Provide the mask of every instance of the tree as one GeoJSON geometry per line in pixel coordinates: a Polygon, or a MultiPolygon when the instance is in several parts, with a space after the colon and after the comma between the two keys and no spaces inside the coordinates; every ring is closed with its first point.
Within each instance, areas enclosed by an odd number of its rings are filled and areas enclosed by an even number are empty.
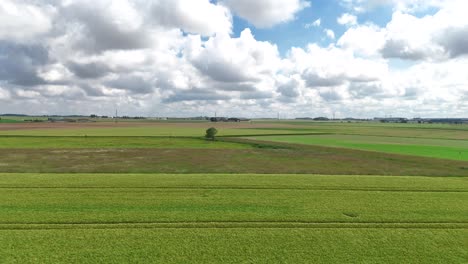
{"type": "Polygon", "coordinates": [[[205,138],[213,140],[215,140],[215,136],[217,133],[218,132],[216,128],[212,127],[208,129],[207,128],[205,138]]]}

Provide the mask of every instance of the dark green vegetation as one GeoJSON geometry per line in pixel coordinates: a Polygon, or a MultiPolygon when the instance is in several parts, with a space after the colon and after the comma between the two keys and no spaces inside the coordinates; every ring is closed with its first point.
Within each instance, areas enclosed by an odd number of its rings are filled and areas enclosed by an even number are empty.
{"type": "Polygon", "coordinates": [[[343,261],[357,259],[363,262],[382,263],[399,263],[403,262],[424,263],[438,261],[446,263],[462,263],[468,254],[463,245],[467,234],[468,184],[467,178],[359,176],[277,175],[197,175],[27,174],[0,174],[0,257],[7,262],[85,262],[148,261],[148,257],[163,262],[181,263],[186,262],[271,262],[302,263],[343,261]]]}
{"type": "Polygon", "coordinates": [[[215,137],[218,132],[218,130],[216,128],[212,127],[206,130],[205,138],[213,140],[215,140],[215,137]]]}
{"type": "Polygon", "coordinates": [[[0,263],[120,263],[124,262],[195,263],[466,263],[468,252],[466,245],[468,233],[468,128],[464,126],[404,124],[283,122],[267,123],[215,124],[220,133],[214,142],[203,138],[211,123],[133,123],[129,124],[56,124],[26,124],[27,129],[11,124],[0,125],[0,190],[0,263]]]}
{"type": "Polygon", "coordinates": [[[10,119],[0,118],[0,123],[19,123],[22,122],[17,120],[11,119],[10,119]]]}

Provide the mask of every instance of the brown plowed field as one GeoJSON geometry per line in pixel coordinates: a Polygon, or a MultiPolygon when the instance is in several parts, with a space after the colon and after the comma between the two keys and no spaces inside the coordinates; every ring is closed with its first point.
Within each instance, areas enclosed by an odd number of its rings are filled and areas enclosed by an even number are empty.
{"type": "MultiPolygon", "coordinates": [[[[40,123],[10,123],[0,124],[0,130],[17,130],[40,129],[68,129],[91,128],[101,128],[124,127],[160,127],[203,128],[211,125],[209,124],[216,124],[216,128],[269,128],[273,126],[272,124],[246,123],[248,122],[234,123],[221,123],[223,122],[215,123],[204,122],[194,123],[174,123],[152,122],[117,122],[119,123],[111,122],[78,122],[74,123],[54,122],[42,122],[40,123]]],[[[297,127],[297,126],[285,124],[274,124],[274,128],[286,128],[297,127]]]]}

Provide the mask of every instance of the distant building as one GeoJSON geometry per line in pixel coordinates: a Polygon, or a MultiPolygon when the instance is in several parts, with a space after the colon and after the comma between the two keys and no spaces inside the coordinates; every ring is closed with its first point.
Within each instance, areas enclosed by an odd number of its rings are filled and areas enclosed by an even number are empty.
{"type": "Polygon", "coordinates": [[[468,124],[468,118],[416,118],[412,121],[419,123],[434,123],[453,124],[468,124]]]}
{"type": "Polygon", "coordinates": [[[384,118],[376,117],[375,116],[374,121],[376,121],[384,123],[407,123],[408,121],[408,119],[407,118],[397,117],[386,117],[384,118]]]}
{"type": "Polygon", "coordinates": [[[229,118],[223,117],[212,117],[208,119],[212,122],[237,122],[246,121],[250,121],[250,119],[244,118],[237,118],[233,117],[229,118]]]}

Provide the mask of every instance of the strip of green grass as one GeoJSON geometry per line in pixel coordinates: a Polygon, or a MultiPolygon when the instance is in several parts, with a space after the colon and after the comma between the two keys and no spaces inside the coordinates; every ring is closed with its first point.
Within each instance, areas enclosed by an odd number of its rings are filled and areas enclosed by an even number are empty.
{"type": "Polygon", "coordinates": [[[465,263],[468,256],[466,245],[467,230],[413,229],[262,229],[255,228],[234,229],[113,229],[91,230],[87,229],[69,230],[6,230],[0,231],[0,258],[3,263],[148,263],[321,263],[465,263]]]}
{"type": "Polygon", "coordinates": [[[407,138],[395,137],[361,136],[357,135],[312,135],[302,136],[297,135],[293,136],[274,136],[256,137],[255,139],[260,140],[291,143],[315,145],[325,146],[340,147],[355,149],[377,151],[391,153],[429,157],[467,161],[468,161],[468,140],[452,140],[430,139],[407,138]]]}
{"type": "Polygon", "coordinates": [[[162,137],[82,137],[20,137],[10,136],[4,137],[0,136],[0,148],[28,148],[32,149],[47,148],[207,148],[230,149],[241,149],[252,148],[252,146],[248,144],[205,140],[206,139],[188,138],[162,137]]]}
{"type": "MultiPolygon", "coordinates": [[[[413,124],[391,124],[357,123],[329,123],[307,122],[301,122],[297,123],[293,122],[283,122],[289,125],[295,125],[295,127],[288,128],[291,134],[296,133],[307,133],[307,132],[349,135],[380,136],[396,137],[419,138],[448,139],[468,140],[468,125],[452,125],[430,124],[419,125],[413,124]]],[[[271,123],[272,127],[266,128],[258,128],[258,130],[265,130],[273,133],[281,128],[275,127],[275,123],[271,123]]]]}
{"type": "Polygon", "coordinates": [[[281,189],[342,190],[409,191],[468,191],[468,177],[434,177],[412,176],[342,175],[277,174],[103,174],[54,174],[32,173],[0,173],[0,188],[108,188],[124,187],[129,188],[203,188],[262,189],[281,189]]]}
{"type": "Polygon", "coordinates": [[[3,123],[21,123],[23,122],[19,120],[9,119],[0,118],[0,124],[3,123]]]}
{"type": "Polygon", "coordinates": [[[239,189],[151,188],[3,188],[0,192],[0,224],[59,223],[144,223],[177,222],[290,222],[320,223],[349,222],[374,223],[468,223],[468,192],[427,192],[391,191],[306,190],[284,189],[239,189]]]}
{"type": "Polygon", "coordinates": [[[1,174],[0,179],[0,224],[42,224],[129,223],[240,222],[369,223],[468,223],[468,180],[461,178],[399,177],[366,176],[362,178],[358,176],[263,175],[93,175],[1,174]]]}

